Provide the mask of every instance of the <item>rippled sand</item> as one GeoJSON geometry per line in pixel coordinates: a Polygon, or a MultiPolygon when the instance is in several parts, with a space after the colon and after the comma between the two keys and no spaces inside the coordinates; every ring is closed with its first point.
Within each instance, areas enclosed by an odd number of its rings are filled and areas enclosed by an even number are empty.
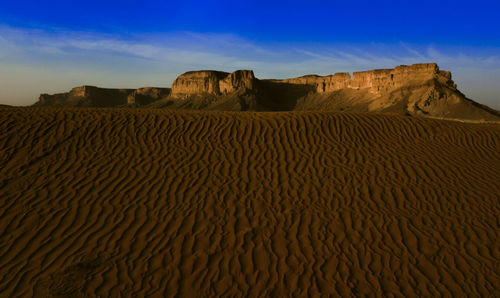
{"type": "Polygon", "coordinates": [[[245,112],[194,112],[136,109],[0,108],[0,296],[174,296],[274,296],[331,294],[336,295],[459,296],[468,295],[499,296],[500,125],[464,123],[388,115],[309,112],[259,113],[245,112]]]}

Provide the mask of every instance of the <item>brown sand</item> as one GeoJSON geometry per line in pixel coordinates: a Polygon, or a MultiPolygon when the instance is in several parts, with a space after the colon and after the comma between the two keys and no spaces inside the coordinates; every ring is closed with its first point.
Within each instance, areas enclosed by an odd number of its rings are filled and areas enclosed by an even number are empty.
{"type": "Polygon", "coordinates": [[[307,112],[259,113],[177,111],[129,109],[1,108],[0,118],[0,296],[118,296],[196,296],[235,295],[263,296],[335,294],[339,295],[456,296],[471,295],[500,296],[499,259],[500,125],[464,123],[388,115],[307,112]]]}

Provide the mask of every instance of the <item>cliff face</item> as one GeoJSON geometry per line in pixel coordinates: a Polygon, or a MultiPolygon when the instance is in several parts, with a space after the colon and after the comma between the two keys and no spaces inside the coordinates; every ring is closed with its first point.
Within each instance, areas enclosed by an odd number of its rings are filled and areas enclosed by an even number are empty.
{"type": "Polygon", "coordinates": [[[139,106],[149,104],[166,96],[170,93],[170,88],[154,88],[150,87],[135,89],[116,89],[100,88],[92,86],[81,86],[72,88],[70,92],[51,95],[47,94],[41,94],[37,103],[34,104],[37,106],[68,106],[91,107],[110,107],[130,105],[139,106]]]}
{"type": "Polygon", "coordinates": [[[85,106],[89,107],[138,106],[162,107],[173,109],[253,110],[260,111],[312,110],[366,112],[381,112],[449,118],[470,119],[479,119],[500,121],[499,112],[478,104],[464,96],[457,88],[448,71],[443,71],[434,63],[397,66],[393,69],[381,69],[350,73],[337,73],[325,76],[312,75],[280,80],[260,80],[255,78],[252,70],[239,70],[232,73],[208,70],[187,72],[179,76],[174,82],[171,88],[107,89],[88,86],[73,88],[70,92],[52,95],[42,94],[35,105],[44,106],[85,106]]]}
{"type": "Polygon", "coordinates": [[[436,63],[430,63],[428,64],[416,64],[409,66],[404,65],[395,67],[394,69],[382,69],[359,72],[354,72],[352,77],[347,73],[337,73],[333,75],[325,76],[318,76],[312,75],[289,79],[279,80],[282,82],[297,84],[313,85],[317,93],[331,92],[347,88],[358,89],[369,88],[370,92],[377,93],[389,92],[393,89],[395,89],[410,85],[417,85],[433,79],[436,79],[450,87],[457,88],[451,79],[451,73],[446,71],[440,71],[436,63]]]}
{"type": "Polygon", "coordinates": [[[186,98],[191,95],[205,94],[218,95],[223,95],[240,90],[247,90],[253,89],[255,78],[252,70],[239,70],[232,73],[221,72],[217,71],[194,71],[185,73],[179,76],[174,82],[172,86],[172,97],[186,98]]]}
{"type": "Polygon", "coordinates": [[[347,73],[337,73],[333,75],[325,76],[310,75],[297,78],[273,81],[304,86],[309,86],[315,90],[299,98],[293,110],[320,110],[370,112],[386,112],[447,118],[492,120],[496,121],[500,120],[500,114],[496,111],[480,105],[467,98],[458,90],[456,85],[453,81],[449,71],[441,71],[435,62],[425,64],[414,64],[410,66],[403,65],[390,69],[380,69],[353,73],[352,77],[347,73]]]}
{"type": "Polygon", "coordinates": [[[238,70],[226,76],[223,80],[219,81],[219,93],[226,94],[240,90],[251,90],[254,88],[254,84],[256,79],[252,70],[238,70]]]}

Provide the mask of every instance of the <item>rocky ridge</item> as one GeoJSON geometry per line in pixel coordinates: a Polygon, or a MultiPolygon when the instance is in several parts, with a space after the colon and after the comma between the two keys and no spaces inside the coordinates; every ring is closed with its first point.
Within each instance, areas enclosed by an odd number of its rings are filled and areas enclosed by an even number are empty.
{"type": "Polygon", "coordinates": [[[42,94],[36,105],[45,106],[49,105],[68,106],[145,106],[175,109],[242,110],[269,111],[304,110],[315,110],[392,113],[436,117],[481,120],[500,120],[499,112],[477,103],[465,97],[457,88],[449,71],[440,70],[437,64],[432,63],[397,66],[393,69],[380,69],[350,73],[337,73],[325,76],[309,75],[287,79],[256,79],[252,70],[238,70],[232,73],[211,70],[191,71],[179,75],[170,88],[106,89],[88,86],[73,88],[70,92],[52,95],[42,94]]]}
{"type": "Polygon", "coordinates": [[[119,89],[101,88],[93,86],[82,86],[73,88],[69,92],[51,95],[47,94],[41,94],[38,101],[34,106],[68,106],[91,107],[102,107],[129,106],[140,106],[147,105],[164,97],[170,93],[170,88],[165,88],[145,87],[137,89],[119,89]]]}

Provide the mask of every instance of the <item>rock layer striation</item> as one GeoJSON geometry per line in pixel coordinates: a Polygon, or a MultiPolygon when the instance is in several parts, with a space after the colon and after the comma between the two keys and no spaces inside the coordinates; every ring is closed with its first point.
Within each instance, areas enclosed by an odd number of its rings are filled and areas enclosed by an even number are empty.
{"type": "Polygon", "coordinates": [[[371,92],[378,93],[388,92],[394,89],[409,85],[414,85],[435,79],[451,88],[456,88],[455,84],[451,79],[451,73],[447,71],[441,71],[435,62],[426,64],[414,64],[410,66],[403,65],[395,67],[394,69],[381,69],[358,72],[354,72],[352,78],[349,73],[336,73],[333,75],[323,76],[311,75],[295,78],[282,80],[280,81],[295,84],[300,84],[313,85],[318,93],[332,92],[342,89],[349,88],[356,89],[369,88],[371,92]]]}
{"type": "Polygon", "coordinates": [[[250,90],[254,88],[254,82],[256,79],[252,70],[238,70],[232,73],[229,73],[217,71],[206,70],[204,71],[193,71],[187,72],[179,76],[174,82],[172,86],[172,97],[187,97],[194,94],[204,94],[221,95],[226,94],[240,90],[250,90]]]}

